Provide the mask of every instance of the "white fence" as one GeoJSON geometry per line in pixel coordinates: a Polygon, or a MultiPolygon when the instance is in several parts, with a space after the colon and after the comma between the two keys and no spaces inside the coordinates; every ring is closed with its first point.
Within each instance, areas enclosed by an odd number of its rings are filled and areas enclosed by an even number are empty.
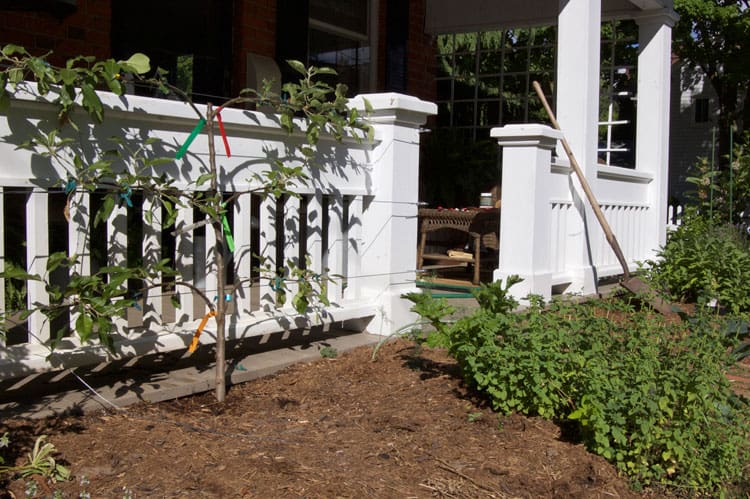
{"type": "MultiPolygon", "coordinates": [[[[495,273],[495,279],[503,279],[515,273],[525,280],[510,290],[519,298],[531,292],[549,298],[553,290],[585,294],[595,293],[597,281],[604,277],[622,274],[623,270],[598,223],[571,167],[560,159],[553,161],[553,153],[562,135],[558,131],[543,125],[511,125],[491,131],[503,148],[503,166],[499,266],[495,273]]],[[[622,249],[630,270],[636,270],[637,262],[652,258],[664,239],[666,212],[663,217],[654,175],[642,171],[596,165],[586,177],[622,249]]]]}
{"type": "MultiPolygon", "coordinates": [[[[258,286],[243,285],[234,299],[227,333],[230,340],[338,322],[385,335],[414,320],[401,294],[414,289],[416,250],[419,143],[418,127],[436,110],[434,104],[398,94],[375,94],[366,96],[374,109],[369,118],[375,129],[375,142],[362,144],[350,139],[340,143],[322,137],[317,157],[327,168],[314,171],[308,184],[296,188],[301,197],[280,199],[241,196],[234,202],[229,216],[235,244],[231,270],[235,281],[255,278],[252,253],[262,254],[274,267],[310,255],[312,271],[337,277],[327,292],[332,305],[301,316],[288,306],[277,308],[269,279],[260,279],[258,286]]],[[[210,270],[214,263],[212,230],[184,229],[197,221],[192,209],[180,209],[174,241],[157,215],[149,224],[143,216],[153,201],[132,196],[132,207],[124,201],[98,230],[91,223],[98,199],[96,193],[80,193],[70,208],[70,223],[61,214],[66,197],[58,187],[68,178],[63,166],[17,146],[36,132],[46,133],[56,126],[56,108],[29,92],[18,91],[7,114],[0,116],[0,269],[12,255],[22,255],[29,272],[44,275],[50,253],[61,250],[81,256],[81,273],[91,272],[99,265],[125,265],[129,248],[148,262],[170,257],[184,280],[214,296],[217,282],[210,270]]],[[[128,148],[144,147],[148,156],[173,156],[197,122],[194,112],[184,103],[133,96],[120,98],[104,93],[105,124],[94,126],[79,114],[80,132],[67,132],[83,144],[79,153],[90,161],[111,146],[110,136],[121,137],[128,148]],[[144,141],[149,136],[162,140],[151,147],[144,141]]],[[[220,189],[228,195],[258,187],[253,175],[268,169],[268,154],[292,161],[290,143],[303,140],[298,136],[287,137],[273,115],[227,108],[221,113],[233,154],[227,158],[219,145],[220,189]]],[[[120,357],[186,348],[206,308],[190,294],[182,297],[180,308],[174,309],[160,291],[152,290],[118,325],[115,344],[120,357]]],[[[74,337],[66,338],[50,358],[45,344],[54,328],[37,312],[0,349],[0,380],[64,365],[79,365],[105,359],[109,354],[99,345],[80,345],[74,337]]],[[[200,134],[184,159],[153,168],[174,179],[182,189],[208,170],[207,136],[200,134]]],[[[44,284],[28,282],[27,303],[50,303],[44,284]]],[[[0,281],[0,308],[6,309],[5,285],[0,281]]],[[[209,326],[200,339],[205,343],[215,341],[209,326]]],[[[363,108],[361,98],[352,102],[363,108]]],[[[66,318],[74,326],[75,316],[66,318]]]]}

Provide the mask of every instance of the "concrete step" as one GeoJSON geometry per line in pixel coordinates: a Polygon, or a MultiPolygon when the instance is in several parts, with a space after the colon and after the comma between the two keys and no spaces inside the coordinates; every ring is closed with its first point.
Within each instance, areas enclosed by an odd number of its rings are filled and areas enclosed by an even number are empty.
{"type": "MultiPolygon", "coordinates": [[[[92,367],[38,374],[2,383],[0,387],[0,418],[14,417],[40,418],[65,413],[82,413],[131,405],[140,402],[157,402],[209,391],[215,388],[215,367],[213,348],[206,345],[191,355],[175,352],[107,363],[92,367]]],[[[227,346],[227,376],[230,384],[237,384],[271,374],[295,363],[313,361],[321,358],[321,350],[326,347],[342,352],[362,346],[374,345],[383,338],[377,335],[340,330],[323,332],[295,331],[253,338],[227,346]]]]}

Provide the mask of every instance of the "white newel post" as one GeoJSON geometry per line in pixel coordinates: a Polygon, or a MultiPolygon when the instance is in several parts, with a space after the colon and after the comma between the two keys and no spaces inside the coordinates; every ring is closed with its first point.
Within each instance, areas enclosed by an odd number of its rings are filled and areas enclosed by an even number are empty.
{"type": "Polygon", "coordinates": [[[509,275],[517,275],[524,279],[509,290],[513,296],[520,299],[531,293],[541,295],[547,300],[551,298],[552,274],[550,219],[551,215],[549,187],[551,183],[551,163],[552,153],[562,133],[546,125],[520,124],[491,129],[491,136],[497,138],[503,154],[502,185],[502,201],[500,231],[499,267],[493,275],[495,281],[505,281],[509,275]]]}
{"type": "Polygon", "coordinates": [[[350,104],[364,111],[363,99],[367,99],[374,110],[367,118],[375,130],[376,145],[371,152],[369,164],[373,195],[365,198],[362,209],[362,255],[360,291],[362,296],[373,296],[379,303],[377,314],[368,329],[373,333],[387,335],[414,321],[416,317],[410,310],[411,303],[401,298],[402,294],[416,290],[415,280],[417,233],[419,155],[419,129],[429,116],[437,113],[437,105],[409,96],[392,93],[358,96],[350,104]]]}
{"type": "MultiPolygon", "coordinates": [[[[600,72],[601,0],[561,0],[558,22],[558,42],[556,92],[556,112],[559,123],[574,154],[589,183],[593,185],[597,172],[597,156],[600,72]]],[[[595,293],[596,280],[591,263],[588,236],[593,231],[600,230],[594,215],[577,180],[572,198],[580,212],[585,213],[585,217],[570,224],[569,243],[571,250],[567,256],[566,266],[572,278],[569,290],[585,294],[595,293]]],[[[567,158],[564,150],[558,145],[557,153],[560,158],[567,158]]]]}
{"type": "Polygon", "coordinates": [[[670,97],[671,59],[671,30],[678,18],[674,11],[667,10],[649,14],[637,19],[639,30],[639,40],[637,102],[636,147],[636,169],[653,175],[653,181],[650,185],[649,200],[651,207],[649,221],[645,228],[645,248],[654,252],[666,243],[666,232],[668,185],[670,97]]]}

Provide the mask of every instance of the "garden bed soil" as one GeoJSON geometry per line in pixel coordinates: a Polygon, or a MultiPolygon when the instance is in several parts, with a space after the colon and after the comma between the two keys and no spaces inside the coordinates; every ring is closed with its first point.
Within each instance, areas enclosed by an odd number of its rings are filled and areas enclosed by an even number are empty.
{"type": "MultiPolygon", "coordinates": [[[[478,498],[483,497],[558,497],[623,498],[647,495],[663,497],[663,493],[635,493],[609,462],[586,451],[582,445],[566,438],[556,424],[537,418],[497,415],[478,401],[462,384],[455,362],[442,352],[425,349],[417,352],[410,342],[399,340],[386,344],[372,363],[372,348],[362,348],[328,359],[293,366],[277,374],[230,388],[225,405],[217,404],[211,393],[157,404],[133,406],[121,412],[59,417],[43,420],[12,419],[0,422],[0,432],[11,432],[11,453],[20,463],[37,435],[46,434],[58,450],[56,458],[71,469],[75,478],[65,483],[37,485],[38,496],[50,497],[56,489],[65,497],[264,497],[381,497],[385,498],[434,497],[478,498]]],[[[8,482],[6,496],[24,497],[26,480],[8,482]]]]}

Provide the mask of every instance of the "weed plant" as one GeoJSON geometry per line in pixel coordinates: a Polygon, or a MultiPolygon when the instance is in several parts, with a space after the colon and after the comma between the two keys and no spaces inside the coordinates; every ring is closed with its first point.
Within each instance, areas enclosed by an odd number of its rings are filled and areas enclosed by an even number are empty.
{"type": "Polygon", "coordinates": [[[445,347],[456,358],[468,384],[486,397],[496,412],[538,415],[573,427],[589,450],[608,459],[637,486],[661,484],[709,495],[736,488],[748,459],[748,409],[746,401],[733,393],[725,374],[733,359],[725,346],[727,341],[718,317],[699,310],[697,315],[682,323],[669,322],[648,310],[640,310],[628,301],[620,298],[579,303],[557,301],[547,304],[532,296],[529,308],[513,314],[518,305],[506,291],[516,280],[511,280],[505,286],[498,282],[481,288],[476,295],[480,308],[472,315],[451,322],[443,313],[447,310],[444,302],[424,295],[410,295],[416,312],[436,328],[424,339],[429,345],[445,347]]]}

